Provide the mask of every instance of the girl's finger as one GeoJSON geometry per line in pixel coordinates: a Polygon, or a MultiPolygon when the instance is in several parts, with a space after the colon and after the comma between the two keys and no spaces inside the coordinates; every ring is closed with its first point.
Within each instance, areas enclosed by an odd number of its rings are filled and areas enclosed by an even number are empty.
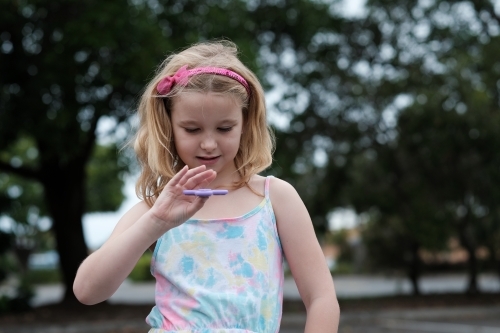
{"type": "Polygon", "coordinates": [[[207,170],[194,176],[190,178],[184,183],[184,187],[187,189],[192,189],[197,188],[201,183],[202,185],[205,181],[207,183],[213,180],[216,176],[216,172],[212,170],[207,170]]]}
{"type": "Polygon", "coordinates": [[[188,168],[187,165],[185,166],[171,178],[170,183],[173,187],[174,186],[180,182],[178,181],[181,181],[183,176],[188,172],[188,168]]]}
{"type": "Polygon", "coordinates": [[[186,185],[189,180],[199,176],[208,172],[213,172],[210,170],[206,170],[206,167],[204,165],[191,169],[187,172],[186,173],[178,183],[181,186],[185,187],[188,185],[186,185]]]}
{"type": "Polygon", "coordinates": [[[183,176],[178,183],[179,185],[184,186],[185,184],[188,180],[196,175],[205,172],[206,170],[207,172],[205,164],[188,170],[183,176]]]}

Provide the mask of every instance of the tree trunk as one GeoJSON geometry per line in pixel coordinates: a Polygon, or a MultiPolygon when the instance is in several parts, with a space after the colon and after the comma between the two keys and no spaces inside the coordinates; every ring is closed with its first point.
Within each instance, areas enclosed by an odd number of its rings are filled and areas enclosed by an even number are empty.
{"type": "Polygon", "coordinates": [[[495,260],[495,267],[497,275],[497,276],[500,280],[500,258],[496,259],[495,260]]]}
{"type": "Polygon", "coordinates": [[[469,255],[468,265],[469,281],[467,291],[468,294],[475,294],[479,293],[479,289],[477,283],[477,258],[475,252],[475,248],[473,247],[469,247],[468,246],[467,251],[469,255]]]}
{"type": "Polygon", "coordinates": [[[500,257],[498,254],[498,248],[495,244],[491,244],[488,246],[490,253],[490,258],[492,265],[492,267],[496,273],[497,277],[500,279],[500,257]]]}
{"type": "Polygon", "coordinates": [[[468,285],[466,292],[468,294],[478,294],[479,290],[477,282],[477,278],[478,270],[477,266],[476,247],[473,242],[467,234],[467,225],[465,222],[459,229],[459,235],[461,244],[466,250],[469,256],[468,261],[468,276],[469,280],[468,285]]]}
{"type": "Polygon", "coordinates": [[[408,276],[411,282],[413,291],[413,295],[420,295],[421,293],[419,286],[420,270],[420,260],[418,250],[419,252],[419,247],[417,243],[415,242],[414,241],[411,247],[411,262],[409,268],[408,276]]]}
{"type": "Polygon", "coordinates": [[[60,269],[62,274],[65,291],[63,302],[68,303],[76,303],[77,301],[72,288],[75,277],[80,264],[88,255],[87,247],[84,238],[82,222],[82,217],[84,212],[85,194],[85,175],[83,163],[72,162],[59,168],[53,164],[50,168],[43,170],[43,182],[45,193],[45,199],[53,221],[52,229],[54,233],[56,241],[56,247],[59,254],[60,262],[60,269]]]}

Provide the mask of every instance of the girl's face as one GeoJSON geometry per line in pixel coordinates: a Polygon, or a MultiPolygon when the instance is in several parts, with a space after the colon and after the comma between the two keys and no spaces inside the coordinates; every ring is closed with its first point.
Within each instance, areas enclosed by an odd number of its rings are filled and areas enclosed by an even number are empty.
{"type": "Polygon", "coordinates": [[[239,149],[243,126],[243,120],[242,107],[232,98],[217,93],[205,93],[187,92],[173,98],[172,102],[171,117],[175,147],[179,158],[190,168],[202,165],[217,172],[219,178],[226,176],[231,177],[236,171],[234,159],[239,149]]]}

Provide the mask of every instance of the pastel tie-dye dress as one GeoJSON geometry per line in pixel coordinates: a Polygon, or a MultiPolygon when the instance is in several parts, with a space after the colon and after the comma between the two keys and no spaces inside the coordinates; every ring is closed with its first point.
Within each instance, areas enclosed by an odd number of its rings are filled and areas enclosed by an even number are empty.
{"type": "Polygon", "coordinates": [[[154,251],[151,269],[156,279],[155,305],[146,320],[151,327],[149,333],[240,333],[249,332],[270,333],[279,332],[282,310],[283,280],[283,254],[277,231],[275,217],[269,197],[269,176],[265,182],[265,197],[259,205],[241,217],[208,220],[192,219],[166,233],[158,240],[154,251]]]}

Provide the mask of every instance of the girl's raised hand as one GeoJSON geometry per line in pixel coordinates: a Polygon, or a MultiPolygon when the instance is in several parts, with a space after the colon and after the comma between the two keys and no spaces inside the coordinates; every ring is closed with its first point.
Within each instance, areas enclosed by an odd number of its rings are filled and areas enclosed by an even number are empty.
{"type": "Polygon", "coordinates": [[[164,224],[166,228],[170,229],[178,226],[183,223],[195,214],[198,210],[202,208],[208,197],[188,196],[183,194],[183,190],[191,190],[206,186],[209,183],[214,180],[216,176],[216,172],[212,170],[206,170],[206,167],[203,165],[189,170],[187,165],[177,173],[166,185],[150,210],[151,214],[158,220],[164,224]]]}

